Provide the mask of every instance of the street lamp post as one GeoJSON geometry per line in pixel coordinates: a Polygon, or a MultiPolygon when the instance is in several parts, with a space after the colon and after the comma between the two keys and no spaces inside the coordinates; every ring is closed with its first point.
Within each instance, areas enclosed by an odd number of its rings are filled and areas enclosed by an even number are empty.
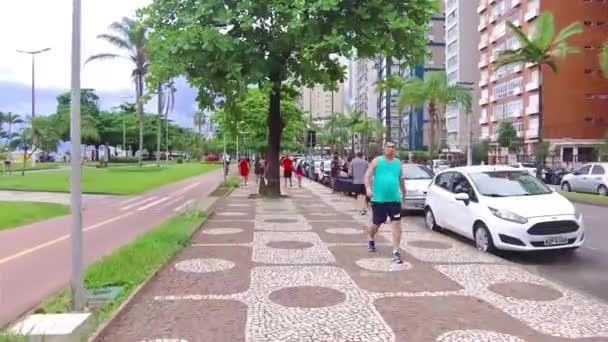
{"type": "Polygon", "coordinates": [[[38,54],[46,52],[52,49],[50,48],[46,48],[42,49],[33,51],[17,50],[17,52],[31,55],[31,91],[31,112],[32,120],[35,116],[35,56],[38,54]]]}
{"type": "MultiPolygon", "coordinates": [[[[126,142],[126,112],[123,112],[123,143],[122,148],[125,155],[125,157],[127,157],[126,142]]],[[[129,99],[133,97],[129,95],[128,95],[126,96],[121,96],[121,99],[129,99]]]]}
{"type": "Polygon", "coordinates": [[[80,312],[84,311],[85,303],[85,295],[83,283],[83,266],[82,233],[81,190],[81,167],[80,162],[81,158],[80,101],[80,76],[81,54],[81,0],[73,0],[72,27],[71,83],[71,124],[70,128],[71,148],[71,179],[70,190],[72,218],[73,219],[71,233],[72,261],[72,275],[70,284],[72,295],[72,307],[74,311],[80,312]]]}

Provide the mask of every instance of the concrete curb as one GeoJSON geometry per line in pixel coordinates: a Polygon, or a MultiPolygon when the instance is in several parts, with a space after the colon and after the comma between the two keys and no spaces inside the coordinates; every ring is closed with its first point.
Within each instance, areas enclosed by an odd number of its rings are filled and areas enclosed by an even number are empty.
{"type": "MultiPolygon", "coordinates": [[[[92,342],[99,337],[115,318],[123,312],[136,296],[158,273],[162,269],[176,257],[182,249],[180,249],[173,255],[166,262],[162,264],[155,270],[138,286],[131,292],[111,315],[101,324],[97,328],[87,340],[88,342],[92,342]]],[[[207,217],[198,228],[194,230],[190,236],[189,240],[201,229],[203,228],[207,220],[208,219],[213,216],[217,203],[226,198],[234,191],[234,188],[228,191],[223,197],[207,197],[210,198],[215,198],[206,210],[207,217]]]]}

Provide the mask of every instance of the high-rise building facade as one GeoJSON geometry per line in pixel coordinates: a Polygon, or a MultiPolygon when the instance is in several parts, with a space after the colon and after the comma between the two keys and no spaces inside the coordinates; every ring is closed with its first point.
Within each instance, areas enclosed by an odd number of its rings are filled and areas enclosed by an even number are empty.
{"type": "Polygon", "coordinates": [[[477,2],[469,0],[446,0],[446,26],[445,30],[446,36],[445,40],[446,44],[446,71],[449,85],[458,84],[470,90],[473,105],[471,113],[467,113],[460,105],[448,105],[445,115],[446,144],[450,152],[460,152],[465,153],[471,141],[476,141],[479,134],[479,119],[480,109],[478,104],[479,92],[479,82],[480,74],[478,65],[479,57],[478,47],[480,34],[478,30],[477,9],[477,2]]]}
{"type": "Polygon", "coordinates": [[[360,112],[369,117],[377,118],[377,99],[378,95],[376,91],[377,73],[375,69],[375,64],[373,60],[365,59],[354,59],[350,61],[350,65],[352,82],[352,104],[353,110],[360,112]]]}
{"type": "Polygon", "coordinates": [[[333,113],[343,113],[344,109],[344,100],[345,96],[344,91],[344,83],[339,83],[338,88],[334,91],[325,91],[322,86],[318,85],[313,88],[302,88],[301,93],[301,101],[302,99],[301,107],[303,111],[311,113],[313,122],[316,126],[322,126],[333,113]]]}
{"type": "MultiPolygon", "coordinates": [[[[428,106],[407,108],[399,115],[397,115],[398,91],[393,91],[392,96],[387,96],[385,102],[385,108],[389,108],[393,114],[390,119],[398,118],[398,131],[394,139],[399,142],[399,146],[403,149],[408,150],[422,150],[430,146],[430,126],[429,121],[428,106]]],[[[429,30],[427,37],[430,56],[423,65],[419,65],[412,68],[405,68],[398,70],[403,78],[412,77],[417,77],[424,80],[425,73],[433,71],[445,71],[445,64],[446,60],[445,49],[445,19],[443,5],[441,11],[431,19],[429,30]]],[[[435,135],[436,137],[444,135],[440,133],[435,135]]]]}
{"type": "MultiPolygon", "coordinates": [[[[481,128],[481,137],[495,143],[497,139],[497,128],[502,120],[512,121],[524,146],[518,155],[519,159],[533,159],[534,149],[538,142],[539,114],[542,109],[543,120],[542,131],[543,139],[551,143],[551,160],[558,163],[575,164],[593,160],[593,147],[608,129],[608,83],[599,73],[598,53],[608,30],[608,2],[595,0],[480,0],[478,10],[480,19],[479,28],[481,35],[479,45],[480,57],[479,61],[481,93],[479,103],[482,107],[480,120],[481,128]],[[496,69],[492,66],[501,50],[518,48],[520,43],[505,24],[507,19],[527,32],[532,32],[536,18],[544,11],[553,12],[557,32],[576,20],[586,25],[584,32],[569,39],[569,44],[581,48],[581,53],[571,55],[559,63],[559,69],[556,74],[549,67],[528,64],[507,66],[496,69]]],[[[490,163],[507,161],[492,154],[490,163]]],[[[500,151],[504,156],[507,151],[500,151]]]]}

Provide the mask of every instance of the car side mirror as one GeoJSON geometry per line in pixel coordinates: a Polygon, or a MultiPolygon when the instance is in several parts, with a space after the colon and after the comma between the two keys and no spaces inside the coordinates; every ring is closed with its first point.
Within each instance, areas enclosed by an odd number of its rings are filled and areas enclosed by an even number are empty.
{"type": "Polygon", "coordinates": [[[459,201],[463,201],[467,206],[469,204],[470,198],[469,194],[465,193],[459,193],[455,195],[455,199],[459,201]]]}

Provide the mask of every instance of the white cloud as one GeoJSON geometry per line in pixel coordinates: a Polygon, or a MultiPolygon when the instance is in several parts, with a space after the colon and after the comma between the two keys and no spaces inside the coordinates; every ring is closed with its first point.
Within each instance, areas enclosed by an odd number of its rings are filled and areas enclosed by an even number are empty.
{"type": "MultiPolygon", "coordinates": [[[[31,50],[49,47],[53,49],[38,56],[36,60],[36,85],[40,87],[68,89],[70,85],[71,30],[72,0],[1,0],[0,4],[2,41],[0,48],[0,80],[30,85],[31,79],[31,60],[29,56],[17,53],[16,50],[31,50]]],[[[111,22],[120,20],[124,16],[133,16],[136,9],[149,4],[152,0],[82,0],[82,62],[91,55],[102,52],[117,52],[112,46],[96,38],[98,34],[107,32],[107,27],[111,22]]],[[[83,87],[106,91],[124,91],[126,96],[132,94],[133,88],[130,78],[131,64],[127,61],[117,60],[93,61],[82,68],[81,81],[83,87]]]]}

